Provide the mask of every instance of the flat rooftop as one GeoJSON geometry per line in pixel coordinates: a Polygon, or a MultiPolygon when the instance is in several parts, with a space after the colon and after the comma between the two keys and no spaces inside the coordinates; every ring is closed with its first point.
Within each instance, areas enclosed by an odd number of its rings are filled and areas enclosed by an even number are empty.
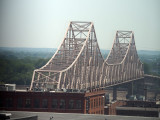
{"type": "Polygon", "coordinates": [[[140,107],[125,107],[121,106],[123,107],[116,107],[116,110],[124,110],[128,111],[126,110],[139,111],[156,111],[160,112],[160,108],[154,108],[140,107]]]}
{"type": "Polygon", "coordinates": [[[61,113],[45,112],[30,112],[14,111],[0,111],[0,113],[10,113],[12,114],[11,119],[24,117],[27,116],[25,117],[32,116],[38,116],[38,120],[50,120],[50,117],[54,117],[53,118],[52,120],[160,120],[160,118],[152,117],[147,117],[131,116],[126,116],[110,115],[98,115],[92,114],[94,115],[90,114],[83,114],[67,113],[61,113]]]}

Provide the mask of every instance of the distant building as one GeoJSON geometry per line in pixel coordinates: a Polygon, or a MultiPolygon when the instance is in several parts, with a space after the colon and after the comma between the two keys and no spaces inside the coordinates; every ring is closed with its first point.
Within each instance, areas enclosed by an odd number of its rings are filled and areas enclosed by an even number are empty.
{"type": "Polygon", "coordinates": [[[0,85],[0,91],[15,91],[16,89],[16,84],[2,84],[4,85],[0,85]]]}
{"type": "Polygon", "coordinates": [[[73,90],[45,92],[41,92],[21,91],[0,91],[0,110],[20,111],[27,111],[46,112],[51,112],[70,113],[75,113],[94,114],[104,114],[104,104],[105,94],[104,90],[101,90],[97,89],[95,90],[86,92],[82,92],[73,90]]]}
{"type": "Polygon", "coordinates": [[[129,100],[137,100],[136,95],[131,95],[129,98],[129,100]]]}
{"type": "Polygon", "coordinates": [[[143,101],[138,101],[132,100],[134,101],[116,101],[106,105],[105,108],[105,114],[110,115],[119,115],[134,116],[138,116],[155,117],[160,117],[160,102],[143,101]]]}

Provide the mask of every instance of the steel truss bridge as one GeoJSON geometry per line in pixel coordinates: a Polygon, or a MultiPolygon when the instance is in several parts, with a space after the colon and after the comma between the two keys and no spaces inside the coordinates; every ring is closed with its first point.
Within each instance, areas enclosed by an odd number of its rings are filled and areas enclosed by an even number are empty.
{"type": "Polygon", "coordinates": [[[115,37],[113,45],[108,57],[104,60],[100,51],[97,40],[94,25],[92,22],[79,22],[73,21],[70,22],[64,38],[59,48],[50,60],[42,67],[38,69],[34,70],[31,85],[29,90],[38,89],[60,89],[64,88],[69,89],[85,89],[83,90],[91,89],[107,87],[143,78],[144,76],[143,64],[141,62],[138,56],[135,44],[134,33],[131,31],[117,31],[115,37]]]}

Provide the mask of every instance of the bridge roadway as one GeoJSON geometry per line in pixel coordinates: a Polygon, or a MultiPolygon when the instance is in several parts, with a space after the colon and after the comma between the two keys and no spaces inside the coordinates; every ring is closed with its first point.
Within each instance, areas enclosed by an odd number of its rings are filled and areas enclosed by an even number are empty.
{"type": "Polygon", "coordinates": [[[121,83],[116,83],[112,85],[108,85],[104,87],[101,88],[106,88],[116,86],[123,84],[132,82],[138,80],[142,80],[146,78],[153,79],[151,80],[158,79],[160,80],[160,77],[158,76],[157,76],[146,74],[143,75],[145,76],[140,78],[128,80],[122,83],[120,82],[121,83]]]}
{"type": "Polygon", "coordinates": [[[160,77],[158,76],[151,75],[147,74],[144,74],[144,77],[155,78],[160,80],[160,77]]]}
{"type": "MultiPolygon", "coordinates": [[[[151,75],[145,74],[144,73],[144,77],[137,79],[129,80],[125,82],[121,83],[108,86],[107,86],[104,88],[113,87],[113,100],[117,100],[117,90],[118,86],[122,85],[126,83],[128,84],[127,88],[128,90],[128,94],[127,92],[128,96],[133,95],[133,82],[136,81],[142,81],[143,85],[143,88],[140,89],[145,92],[148,92],[144,90],[146,89],[148,85],[152,86],[156,83],[153,82],[156,80],[160,81],[160,77],[158,76],[151,75]]],[[[144,93],[146,94],[142,93],[144,94],[146,99],[147,99],[147,93],[144,93]]],[[[158,91],[154,94],[156,95],[159,91],[158,91]]]]}

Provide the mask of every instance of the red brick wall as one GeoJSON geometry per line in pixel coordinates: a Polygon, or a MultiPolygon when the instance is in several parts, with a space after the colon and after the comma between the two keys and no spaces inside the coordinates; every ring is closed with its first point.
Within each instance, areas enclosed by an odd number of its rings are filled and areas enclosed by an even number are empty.
{"type": "Polygon", "coordinates": [[[102,90],[96,90],[85,93],[73,93],[57,92],[53,93],[47,92],[16,92],[0,91],[0,110],[5,110],[24,111],[28,111],[47,112],[52,112],[71,113],[77,113],[96,114],[104,114],[104,96],[105,92],[102,90]],[[52,100],[55,99],[58,101],[58,107],[55,109],[52,108],[52,100]],[[65,107],[64,109],[60,109],[60,100],[63,99],[65,100],[65,107]],[[40,103],[39,106],[40,104],[39,108],[35,108],[34,105],[35,104],[33,100],[38,99],[40,103]],[[79,100],[81,101],[81,107],[80,109],[76,109],[76,101],[79,100]],[[69,106],[69,101],[72,100],[74,101],[74,109],[70,109],[69,106]],[[46,108],[44,108],[42,107],[43,99],[46,99],[48,104],[47,104],[46,108]],[[18,100],[20,97],[23,101],[22,102],[22,106],[20,109],[18,106],[18,100]],[[26,100],[29,99],[30,103],[28,108],[26,108],[26,100]],[[95,106],[91,108],[91,104],[90,101],[94,101],[94,99],[96,104],[92,103],[92,105],[95,106]],[[88,101],[88,110],[87,112],[86,107],[88,101]],[[13,100],[10,100],[11,99],[13,100]]]}
{"type": "Polygon", "coordinates": [[[2,92],[1,90],[0,95],[0,103],[1,101],[2,105],[0,105],[0,110],[10,110],[27,111],[33,111],[54,112],[60,112],[77,113],[84,113],[84,95],[86,94],[82,93],[58,93],[40,92],[2,92]],[[81,109],[69,109],[69,100],[72,100],[70,99],[74,100],[74,107],[76,104],[76,100],[81,100],[81,109]],[[58,108],[56,109],[54,109],[51,107],[52,103],[52,99],[57,99],[58,103],[58,108]],[[34,108],[34,98],[39,99],[40,103],[40,107],[38,108],[34,108]],[[65,101],[65,109],[59,109],[60,103],[60,99],[64,99],[65,101]],[[18,98],[22,98],[23,102],[23,106],[24,107],[20,108],[17,107],[18,103],[17,104],[18,98]],[[48,102],[47,108],[42,108],[42,101],[43,99],[47,99],[47,104],[48,102]],[[12,107],[8,107],[6,106],[9,98],[13,99],[12,100],[12,107]],[[30,99],[30,107],[28,108],[25,107],[26,103],[26,99],[30,99]]]}
{"type": "MultiPolygon", "coordinates": [[[[104,114],[104,106],[105,96],[104,98],[105,94],[105,91],[97,89],[95,90],[93,90],[88,93],[85,94],[86,99],[88,98],[88,104],[89,104],[88,109],[88,114],[104,114]]],[[[86,102],[87,102],[87,99],[85,102],[87,104],[86,102]]],[[[86,107],[86,105],[84,106],[86,107]]]]}

